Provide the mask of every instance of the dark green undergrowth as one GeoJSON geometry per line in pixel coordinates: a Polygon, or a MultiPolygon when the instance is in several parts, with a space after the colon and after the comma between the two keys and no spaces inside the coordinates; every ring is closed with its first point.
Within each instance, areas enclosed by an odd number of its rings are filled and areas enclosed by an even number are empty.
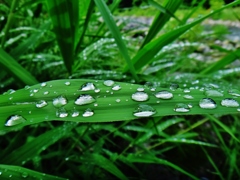
{"type": "Polygon", "coordinates": [[[127,179],[131,180],[160,179],[209,179],[238,179],[240,175],[240,123],[239,119],[240,105],[240,84],[239,77],[240,65],[239,61],[240,51],[239,33],[235,29],[239,24],[239,17],[236,11],[240,2],[239,0],[220,7],[224,2],[220,0],[213,3],[209,10],[203,10],[204,0],[196,6],[191,6],[186,10],[182,0],[169,0],[161,1],[145,0],[141,5],[128,10],[122,6],[121,1],[87,0],[76,1],[60,0],[20,0],[11,0],[0,3],[0,117],[0,179],[127,179]],[[211,19],[227,19],[228,15],[234,24],[222,25],[211,19]],[[142,7],[152,18],[141,16],[137,14],[142,7]],[[195,15],[204,12],[200,17],[195,15]],[[128,16],[134,12],[133,16],[128,16]]]}

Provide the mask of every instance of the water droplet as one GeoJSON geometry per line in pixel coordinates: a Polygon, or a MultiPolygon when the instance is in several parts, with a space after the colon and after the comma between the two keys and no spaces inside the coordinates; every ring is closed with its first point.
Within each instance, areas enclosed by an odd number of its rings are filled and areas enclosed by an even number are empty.
{"type": "Polygon", "coordinates": [[[106,86],[113,86],[114,82],[113,80],[106,80],[102,83],[106,86]]]}
{"type": "Polygon", "coordinates": [[[231,95],[235,96],[240,97],[240,91],[236,89],[231,89],[233,90],[229,90],[228,93],[231,95]]]}
{"type": "Polygon", "coordinates": [[[62,96],[58,96],[57,98],[53,99],[53,105],[58,108],[63,106],[67,104],[67,99],[66,98],[62,96]]]}
{"type": "Polygon", "coordinates": [[[68,112],[63,108],[59,109],[56,111],[56,116],[60,118],[63,118],[68,116],[68,112]]]}
{"type": "Polygon", "coordinates": [[[40,90],[37,89],[34,89],[33,92],[36,93],[40,90]]]}
{"type": "Polygon", "coordinates": [[[95,89],[94,91],[95,93],[99,93],[100,91],[100,89],[95,89]]]}
{"type": "Polygon", "coordinates": [[[227,107],[239,107],[239,105],[238,101],[234,100],[236,99],[229,98],[225,98],[227,99],[223,99],[221,102],[221,105],[227,107]]]}
{"type": "Polygon", "coordinates": [[[175,105],[174,111],[177,112],[189,112],[190,110],[189,106],[187,104],[181,103],[179,103],[175,105]]]}
{"type": "Polygon", "coordinates": [[[42,94],[46,95],[49,94],[49,91],[46,91],[42,94]]]}
{"type": "Polygon", "coordinates": [[[155,92],[156,90],[157,89],[153,87],[149,89],[151,90],[149,91],[155,92]]]}
{"type": "Polygon", "coordinates": [[[139,87],[140,88],[136,88],[138,89],[136,90],[141,92],[145,90],[143,87],[139,87]]]}
{"type": "Polygon", "coordinates": [[[27,85],[23,88],[26,90],[30,89],[30,86],[27,85]]]}
{"type": "Polygon", "coordinates": [[[183,97],[186,99],[194,99],[192,95],[184,95],[183,97]]]}
{"type": "Polygon", "coordinates": [[[175,91],[178,87],[179,89],[179,85],[177,84],[171,84],[170,86],[170,90],[175,91]]]}
{"type": "Polygon", "coordinates": [[[192,108],[193,106],[190,102],[188,105],[189,108],[192,108]]]}
{"type": "Polygon", "coordinates": [[[93,83],[88,83],[90,82],[83,84],[80,89],[80,91],[84,91],[95,90],[96,87],[95,86],[93,83]]]}
{"type": "Polygon", "coordinates": [[[135,109],[133,113],[134,116],[139,117],[149,117],[155,114],[156,112],[156,110],[152,107],[148,105],[144,104],[139,104],[141,105],[138,105],[135,109]]]}
{"type": "Polygon", "coordinates": [[[71,83],[68,81],[64,83],[65,85],[69,86],[71,83]]]}
{"type": "Polygon", "coordinates": [[[75,101],[75,104],[78,105],[84,105],[92,103],[96,101],[91,95],[84,94],[80,95],[75,101]]]}
{"type": "Polygon", "coordinates": [[[160,91],[156,93],[155,94],[156,99],[157,98],[164,99],[170,99],[174,96],[173,95],[171,92],[163,90],[164,91],[160,91]]]}
{"type": "Polygon", "coordinates": [[[22,175],[23,178],[27,178],[28,177],[28,173],[27,172],[23,172],[22,175]]]}
{"type": "Polygon", "coordinates": [[[118,85],[114,85],[112,88],[112,90],[117,91],[121,89],[121,86],[117,84],[118,85]]]}
{"type": "Polygon", "coordinates": [[[19,115],[14,115],[9,118],[7,120],[5,124],[5,126],[12,126],[20,124],[26,122],[26,119],[19,115]]]}
{"type": "Polygon", "coordinates": [[[122,101],[120,99],[116,99],[116,102],[120,103],[118,102],[122,101]]]}
{"type": "Polygon", "coordinates": [[[76,117],[79,116],[79,111],[75,110],[73,110],[71,114],[72,117],[76,117]]]}
{"type": "Polygon", "coordinates": [[[216,102],[214,100],[210,98],[204,98],[200,100],[199,105],[201,108],[206,109],[215,109],[217,106],[216,102]]]}
{"type": "Polygon", "coordinates": [[[89,117],[94,115],[94,112],[90,109],[88,109],[90,108],[86,109],[84,113],[81,115],[84,117],[89,117]]]}
{"type": "Polygon", "coordinates": [[[207,90],[204,92],[204,96],[205,95],[209,97],[220,97],[224,96],[222,93],[216,90],[207,90]]]}
{"type": "Polygon", "coordinates": [[[42,85],[40,86],[44,87],[48,84],[45,82],[44,82],[40,84],[42,85]]]}
{"type": "Polygon", "coordinates": [[[237,111],[240,112],[240,108],[238,108],[237,111]]]}
{"type": "Polygon", "coordinates": [[[99,105],[96,103],[94,103],[94,106],[97,107],[99,105]]]}
{"type": "Polygon", "coordinates": [[[186,93],[190,93],[191,92],[190,89],[184,89],[183,92],[186,93]]]}
{"type": "Polygon", "coordinates": [[[37,108],[41,108],[47,106],[48,105],[46,101],[45,100],[41,100],[37,102],[36,105],[37,108]]]}
{"type": "Polygon", "coordinates": [[[132,99],[136,101],[147,101],[149,98],[148,94],[144,92],[134,92],[136,93],[132,94],[132,99]]]}

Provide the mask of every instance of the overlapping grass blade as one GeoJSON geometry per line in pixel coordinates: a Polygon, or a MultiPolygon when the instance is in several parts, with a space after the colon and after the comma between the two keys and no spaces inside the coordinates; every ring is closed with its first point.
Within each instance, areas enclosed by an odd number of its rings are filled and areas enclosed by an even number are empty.
{"type": "Polygon", "coordinates": [[[11,74],[21,83],[28,85],[33,85],[38,83],[38,81],[25,69],[17,62],[7,53],[1,48],[0,49],[0,63],[3,68],[11,74]]]}
{"type": "Polygon", "coordinates": [[[77,0],[72,1],[66,0],[56,0],[48,1],[49,0],[46,1],[50,17],[51,17],[54,29],[57,39],[60,50],[66,67],[69,72],[73,71],[72,70],[72,67],[74,60],[76,42],[77,36],[77,32],[79,20],[79,1],[77,0]]]}
{"type": "Polygon", "coordinates": [[[94,0],[94,1],[98,8],[106,24],[111,32],[122,55],[126,61],[127,64],[129,69],[130,69],[131,74],[133,75],[134,79],[138,81],[138,78],[132,63],[125,44],[122,38],[122,36],[113,18],[112,14],[103,0],[94,0]]]}
{"type": "Polygon", "coordinates": [[[56,180],[66,180],[66,178],[62,178],[50,175],[43,173],[42,173],[25,168],[24,168],[20,166],[16,166],[0,164],[0,172],[1,179],[28,179],[37,180],[41,179],[56,180]]]}

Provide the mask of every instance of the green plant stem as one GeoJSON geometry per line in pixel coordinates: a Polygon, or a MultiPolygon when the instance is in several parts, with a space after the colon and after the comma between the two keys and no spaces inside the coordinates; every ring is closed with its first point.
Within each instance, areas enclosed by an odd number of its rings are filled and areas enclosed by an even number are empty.
{"type": "Polygon", "coordinates": [[[6,40],[7,35],[8,37],[9,30],[13,22],[14,18],[14,12],[17,2],[17,0],[13,0],[11,6],[10,11],[6,25],[3,32],[4,34],[4,35],[1,42],[1,45],[2,49],[6,40]]]}

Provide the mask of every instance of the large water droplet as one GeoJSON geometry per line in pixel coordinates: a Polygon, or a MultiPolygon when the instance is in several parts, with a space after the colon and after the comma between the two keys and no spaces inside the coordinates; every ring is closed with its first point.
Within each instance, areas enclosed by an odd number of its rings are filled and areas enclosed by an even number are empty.
{"type": "Polygon", "coordinates": [[[60,118],[63,118],[68,116],[68,112],[63,108],[61,108],[56,111],[56,116],[60,118]]]}
{"type": "Polygon", "coordinates": [[[5,126],[12,126],[20,124],[26,122],[26,119],[19,115],[14,115],[9,118],[7,120],[5,124],[5,126]]]}
{"type": "Polygon", "coordinates": [[[190,107],[186,104],[182,103],[179,103],[175,105],[174,111],[177,112],[189,112],[190,111],[190,107]]]}
{"type": "Polygon", "coordinates": [[[227,107],[239,107],[239,105],[238,101],[234,100],[236,99],[229,98],[225,98],[227,99],[223,99],[221,102],[221,105],[227,107]]]}
{"type": "Polygon", "coordinates": [[[171,92],[163,90],[164,91],[160,91],[156,93],[155,94],[156,99],[157,98],[164,99],[170,99],[174,96],[173,95],[171,92]]]}
{"type": "Polygon", "coordinates": [[[57,98],[53,99],[53,105],[58,108],[63,106],[67,104],[67,99],[66,98],[62,96],[58,96],[57,98]]]}
{"type": "Polygon", "coordinates": [[[233,90],[229,90],[228,93],[231,95],[235,96],[240,97],[240,91],[237,89],[231,89],[233,90]]]}
{"type": "Polygon", "coordinates": [[[207,90],[203,93],[207,96],[210,97],[220,97],[224,96],[222,93],[216,90],[207,90]]]}
{"type": "Polygon", "coordinates": [[[136,93],[132,94],[132,99],[136,101],[147,101],[149,97],[147,93],[143,92],[134,92],[136,93]]]}
{"type": "Polygon", "coordinates": [[[113,80],[106,80],[102,83],[106,86],[113,86],[114,82],[113,80]]]}
{"type": "Polygon", "coordinates": [[[41,100],[37,102],[36,105],[37,108],[41,108],[47,106],[48,105],[46,101],[45,100],[41,100]]]}
{"type": "Polygon", "coordinates": [[[88,83],[83,84],[80,89],[82,91],[96,90],[94,89],[96,88],[94,84],[92,83],[86,82],[88,83]]]}
{"type": "Polygon", "coordinates": [[[117,84],[118,85],[114,85],[112,88],[112,90],[117,91],[121,89],[121,86],[117,84]]]}
{"type": "Polygon", "coordinates": [[[216,102],[214,100],[210,98],[204,98],[200,100],[199,105],[201,108],[206,109],[215,109],[217,106],[216,102]]]}
{"type": "Polygon", "coordinates": [[[94,114],[93,110],[92,110],[88,108],[89,109],[86,109],[84,113],[81,115],[84,117],[89,117],[94,115],[94,114]]]}
{"type": "Polygon", "coordinates": [[[92,103],[96,101],[91,95],[84,94],[80,95],[75,101],[75,104],[78,105],[84,105],[92,103]]]}
{"type": "Polygon", "coordinates": [[[152,107],[148,105],[144,104],[140,104],[140,105],[137,106],[139,107],[136,107],[133,113],[134,116],[139,117],[149,117],[155,114],[156,112],[156,110],[152,107]]]}

